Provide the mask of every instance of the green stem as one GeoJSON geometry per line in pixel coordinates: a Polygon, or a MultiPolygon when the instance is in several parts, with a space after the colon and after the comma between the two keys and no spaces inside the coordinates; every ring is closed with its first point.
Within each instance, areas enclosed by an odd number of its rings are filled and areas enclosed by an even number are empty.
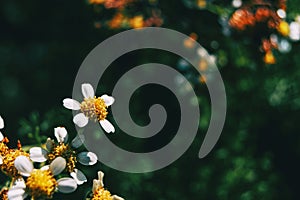
{"type": "Polygon", "coordinates": [[[41,140],[39,133],[40,133],[40,128],[37,126],[36,126],[34,135],[37,142],[40,144],[42,143],[41,140]]]}

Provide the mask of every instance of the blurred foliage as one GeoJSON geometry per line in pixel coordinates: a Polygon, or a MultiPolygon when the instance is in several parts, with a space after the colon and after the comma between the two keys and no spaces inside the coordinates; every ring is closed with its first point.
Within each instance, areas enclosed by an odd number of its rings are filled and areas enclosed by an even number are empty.
{"type": "MultiPolygon", "coordinates": [[[[89,180],[72,195],[55,194],[56,199],[83,199],[91,188],[92,180],[100,169],[105,172],[105,184],[113,194],[118,194],[128,200],[149,199],[161,200],[166,199],[240,199],[244,200],[265,199],[297,199],[300,162],[300,141],[298,121],[300,117],[300,98],[299,94],[300,82],[300,65],[299,56],[300,46],[298,42],[293,43],[290,51],[276,55],[277,61],[274,65],[265,65],[257,44],[251,42],[251,35],[223,35],[222,17],[220,13],[231,14],[234,10],[231,6],[231,1],[205,1],[206,6],[200,9],[190,5],[198,1],[186,0],[175,1],[159,1],[159,6],[165,21],[162,27],[170,28],[186,34],[196,33],[198,42],[211,54],[215,56],[217,64],[224,80],[228,99],[226,124],[218,144],[206,158],[198,160],[197,155],[210,119],[209,97],[204,84],[200,83],[197,78],[190,78],[194,85],[198,95],[202,113],[199,132],[193,144],[183,156],[171,165],[161,170],[146,174],[129,174],[114,170],[100,163],[88,168],[82,167],[89,180]],[[211,3],[219,6],[210,7],[211,3]]],[[[25,146],[45,142],[46,137],[53,137],[53,128],[57,126],[66,126],[73,138],[76,134],[72,119],[72,113],[62,108],[62,99],[71,96],[73,84],[77,71],[86,55],[99,43],[120,30],[94,29],[95,14],[93,6],[84,1],[59,0],[45,1],[33,0],[29,1],[4,0],[0,2],[0,62],[0,110],[6,125],[4,132],[10,139],[14,146],[19,138],[25,146]]],[[[101,92],[111,93],[114,81],[131,67],[142,63],[157,62],[175,66],[179,59],[165,53],[158,54],[150,51],[144,53],[134,52],[126,57],[122,57],[112,65],[112,69],[108,71],[101,92]]],[[[133,109],[133,118],[145,123],[145,106],[154,102],[149,96],[136,95],[141,99],[136,100],[133,109]]],[[[119,130],[111,139],[122,146],[131,146],[133,140],[119,130]]],[[[287,15],[293,19],[300,11],[299,5],[300,0],[287,1],[287,15]]],[[[146,145],[140,141],[134,141],[134,146],[143,150],[161,145],[152,140],[146,145]]],[[[177,104],[172,100],[169,106],[170,111],[177,104]]],[[[188,70],[185,75],[192,77],[194,72],[188,70]]],[[[151,96],[156,97],[166,92],[162,91],[151,96]]],[[[0,175],[1,183],[4,183],[5,177],[0,175]]]]}

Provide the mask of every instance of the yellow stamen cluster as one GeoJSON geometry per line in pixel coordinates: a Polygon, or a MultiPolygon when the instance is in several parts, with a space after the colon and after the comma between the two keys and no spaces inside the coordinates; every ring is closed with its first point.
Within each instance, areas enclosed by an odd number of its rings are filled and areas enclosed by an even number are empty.
{"type": "Polygon", "coordinates": [[[34,169],[28,178],[26,182],[26,187],[33,198],[34,199],[51,199],[54,193],[57,186],[57,183],[50,170],[44,170],[34,169]]]}
{"type": "Polygon", "coordinates": [[[6,188],[3,188],[0,192],[0,199],[3,200],[8,200],[8,188],[4,187],[6,188]]]}
{"type": "Polygon", "coordinates": [[[66,168],[70,173],[73,172],[77,162],[76,156],[76,152],[67,144],[61,143],[59,144],[54,146],[52,150],[48,155],[48,158],[50,162],[54,160],[54,159],[58,157],[62,157],[66,159],[67,163],[67,167],[66,168]]]}
{"type": "Polygon", "coordinates": [[[113,197],[112,197],[110,192],[109,191],[104,189],[103,187],[98,187],[100,188],[97,188],[94,192],[93,196],[91,200],[113,200],[113,197]]]}
{"type": "Polygon", "coordinates": [[[0,155],[3,156],[7,153],[9,149],[7,145],[3,142],[0,142],[0,155]]]}
{"type": "Polygon", "coordinates": [[[85,116],[91,119],[96,121],[100,121],[105,119],[108,113],[107,110],[107,106],[102,98],[98,97],[99,98],[96,97],[92,98],[85,98],[83,102],[81,103],[80,108],[81,106],[81,111],[83,112],[85,116]]]}
{"type": "Polygon", "coordinates": [[[29,159],[29,154],[25,152],[21,149],[16,149],[18,150],[12,149],[8,149],[5,155],[2,155],[2,160],[3,162],[1,166],[0,167],[3,172],[9,176],[13,177],[17,177],[19,174],[18,170],[15,168],[14,163],[14,162],[17,157],[22,155],[28,157],[29,159]]]}

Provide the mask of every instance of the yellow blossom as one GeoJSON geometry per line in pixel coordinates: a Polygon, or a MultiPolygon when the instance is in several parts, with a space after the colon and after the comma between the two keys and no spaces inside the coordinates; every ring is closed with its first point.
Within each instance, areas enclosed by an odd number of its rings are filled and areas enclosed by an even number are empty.
{"type": "Polygon", "coordinates": [[[289,24],[285,21],[281,21],[278,26],[277,29],[280,34],[284,36],[288,36],[290,31],[289,26],[289,24]]]}
{"type": "Polygon", "coordinates": [[[132,28],[140,28],[144,27],[144,19],[142,15],[137,15],[139,16],[136,16],[129,20],[129,23],[132,28]]]}
{"type": "Polygon", "coordinates": [[[264,57],[264,59],[263,59],[266,64],[275,64],[276,62],[276,60],[272,52],[273,51],[270,51],[266,52],[266,53],[264,57]]]}

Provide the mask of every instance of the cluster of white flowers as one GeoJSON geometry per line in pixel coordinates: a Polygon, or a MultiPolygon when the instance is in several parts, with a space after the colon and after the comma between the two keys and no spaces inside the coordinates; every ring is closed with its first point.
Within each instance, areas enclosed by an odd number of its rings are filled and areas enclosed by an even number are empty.
{"type": "MultiPolygon", "coordinates": [[[[22,200],[28,197],[35,199],[52,199],[55,192],[68,193],[74,192],[78,186],[87,182],[87,178],[82,171],[77,168],[77,163],[87,166],[96,164],[98,160],[96,153],[85,151],[78,151],[79,147],[83,146],[84,138],[83,134],[78,134],[72,141],[68,142],[68,133],[65,127],[57,127],[53,129],[56,142],[49,137],[43,146],[30,148],[28,153],[23,150],[20,141],[17,149],[12,149],[7,146],[8,140],[0,131],[0,169],[7,175],[12,178],[11,185],[9,188],[4,187],[0,195],[0,199],[7,200],[22,200]],[[34,163],[40,163],[40,168],[35,170],[34,163]],[[57,179],[58,174],[62,178],[57,179]]],[[[108,133],[115,132],[115,128],[106,118],[108,113],[107,108],[114,103],[114,98],[105,94],[100,97],[95,97],[95,93],[93,87],[86,83],[82,85],[83,102],[79,103],[78,101],[69,98],[63,99],[63,104],[67,109],[82,111],[73,118],[73,122],[79,127],[83,127],[87,125],[89,120],[98,121],[103,128],[108,133]]],[[[92,190],[92,200],[125,200],[117,195],[111,195],[109,191],[103,188],[103,172],[98,172],[99,177],[98,180],[94,180],[92,190]]],[[[4,129],[4,120],[0,115],[0,129],[4,129]]]]}
{"type": "Polygon", "coordinates": [[[34,169],[33,163],[25,156],[20,156],[15,159],[15,166],[16,168],[22,176],[27,178],[26,181],[22,178],[19,178],[13,182],[12,188],[8,191],[8,200],[18,200],[25,199],[29,195],[33,197],[34,199],[39,198],[51,198],[56,190],[63,193],[70,193],[75,191],[77,187],[76,181],[72,178],[62,178],[56,181],[55,176],[56,176],[63,172],[66,166],[66,161],[63,157],[58,157],[49,165],[47,165],[39,169],[34,169]]]}

